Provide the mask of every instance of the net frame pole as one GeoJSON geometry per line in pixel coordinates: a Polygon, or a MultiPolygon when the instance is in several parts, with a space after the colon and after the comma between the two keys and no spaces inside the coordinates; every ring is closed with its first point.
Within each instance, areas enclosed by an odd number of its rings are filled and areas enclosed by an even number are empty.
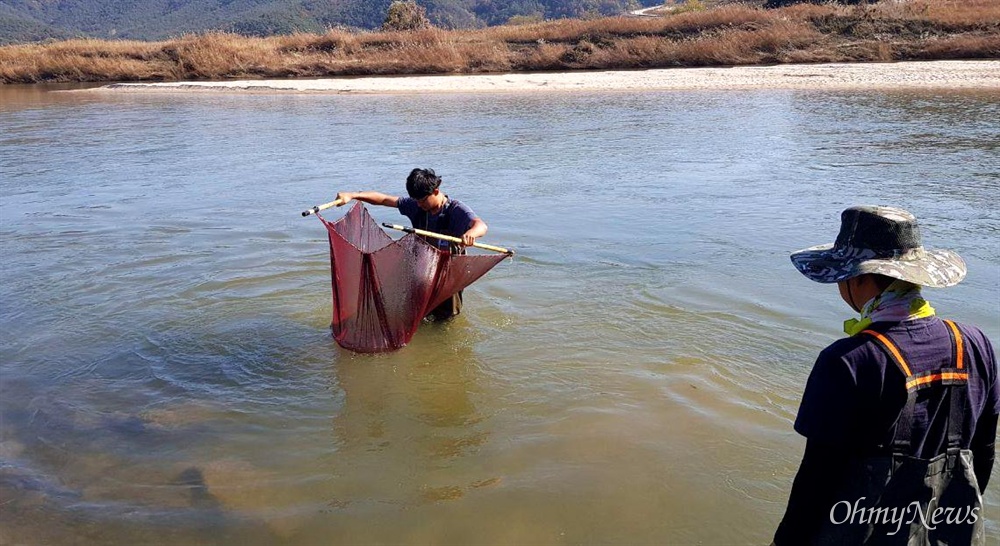
{"type": "MultiPolygon", "coordinates": [[[[419,235],[431,237],[455,243],[464,244],[463,239],[456,237],[404,226],[386,223],[381,223],[384,227],[409,233],[413,233],[419,235]]],[[[515,253],[513,250],[491,245],[479,243],[475,243],[469,246],[506,254],[513,256],[515,253]]]]}
{"type": "Polygon", "coordinates": [[[311,208],[301,212],[301,217],[306,217],[312,214],[316,214],[324,210],[334,207],[338,207],[343,205],[345,201],[341,199],[339,199],[323,204],[314,206],[311,208]]]}

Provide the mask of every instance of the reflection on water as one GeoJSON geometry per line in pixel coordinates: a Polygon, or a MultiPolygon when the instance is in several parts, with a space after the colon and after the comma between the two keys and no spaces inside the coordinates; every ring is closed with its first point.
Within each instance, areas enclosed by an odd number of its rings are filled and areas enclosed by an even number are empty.
{"type": "MultiPolygon", "coordinates": [[[[0,493],[5,543],[284,544],[430,543],[434,544],[767,543],[781,513],[804,442],[790,428],[810,364],[850,314],[833,289],[804,280],[788,263],[789,251],[832,240],[844,205],[891,202],[918,213],[927,245],[954,247],[969,261],[970,276],[956,288],[928,293],[939,313],[980,325],[993,340],[1000,340],[999,158],[1000,93],[833,93],[780,91],[408,96],[56,94],[35,86],[0,87],[0,336],[0,493]],[[490,241],[519,251],[467,290],[466,312],[448,324],[423,324],[408,348],[382,356],[355,355],[337,348],[329,335],[330,287],[325,231],[297,213],[346,189],[401,191],[405,174],[415,166],[433,167],[444,176],[444,190],[469,204],[491,224],[490,241]]],[[[989,536],[1000,537],[1000,495],[986,494],[989,536]]],[[[400,221],[392,210],[374,209],[376,221],[400,221]]]]}
{"type": "MultiPolygon", "coordinates": [[[[334,489],[346,491],[367,491],[362,499],[340,499],[337,504],[397,503],[401,505],[461,498],[467,488],[498,481],[495,476],[469,477],[466,484],[450,471],[461,457],[475,454],[489,438],[489,416],[480,413],[470,395],[480,391],[478,377],[480,365],[471,344],[452,345],[452,351],[435,354],[429,361],[419,357],[420,353],[433,354],[433,343],[450,343],[439,338],[442,332],[432,332],[415,342],[402,353],[391,354],[362,365],[337,367],[334,375],[344,398],[343,408],[333,419],[332,426],[338,447],[330,462],[336,468],[339,463],[350,463],[332,473],[338,477],[334,489]],[[384,489],[373,489],[371,484],[382,484],[384,489]]],[[[456,330],[453,324],[437,329],[456,330]]],[[[463,336],[459,331],[452,336],[463,336]]]]}

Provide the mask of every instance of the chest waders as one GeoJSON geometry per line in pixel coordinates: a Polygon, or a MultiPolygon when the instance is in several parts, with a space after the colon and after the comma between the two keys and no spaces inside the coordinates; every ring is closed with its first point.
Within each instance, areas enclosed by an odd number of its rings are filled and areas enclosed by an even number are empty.
{"type": "Polygon", "coordinates": [[[817,544],[854,545],[985,545],[981,494],[973,469],[973,453],[961,447],[967,401],[968,370],[964,366],[963,337],[954,322],[945,320],[952,342],[952,366],[914,374],[896,345],[884,334],[868,329],[860,333],[870,336],[888,355],[904,375],[908,399],[893,427],[892,439],[878,448],[877,455],[859,459],[845,480],[818,539],[817,544]],[[946,451],[928,459],[914,456],[912,423],[918,401],[928,407],[928,431],[946,431],[946,451]]]}
{"type": "MultiPolygon", "coordinates": [[[[459,291],[436,307],[426,316],[436,321],[442,321],[457,315],[461,312],[463,302],[462,291],[459,291]]],[[[451,221],[449,213],[452,203],[449,198],[444,209],[438,216],[438,219],[433,229],[429,226],[430,214],[425,214],[421,222],[414,222],[414,228],[450,235],[450,225],[451,221]]],[[[450,243],[449,248],[451,255],[462,255],[466,253],[466,248],[455,243],[450,243]]],[[[428,237],[423,238],[436,248],[440,248],[437,241],[428,237]]]]}

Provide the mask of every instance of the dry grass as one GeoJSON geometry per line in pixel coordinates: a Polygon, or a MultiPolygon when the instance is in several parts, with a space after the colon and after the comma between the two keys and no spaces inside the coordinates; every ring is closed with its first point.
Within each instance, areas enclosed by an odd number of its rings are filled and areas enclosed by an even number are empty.
{"type": "Polygon", "coordinates": [[[187,36],[164,42],[78,40],[0,47],[0,83],[90,81],[127,81],[318,77],[342,75],[464,73],[543,70],[598,69],[931,59],[1000,58],[1000,3],[995,0],[894,0],[866,6],[798,5],[776,10],[764,10],[741,4],[651,18],[620,17],[588,20],[562,20],[468,31],[423,30],[411,32],[353,33],[335,29],[326,33],[254,38],[218,33],[187,36]]]}

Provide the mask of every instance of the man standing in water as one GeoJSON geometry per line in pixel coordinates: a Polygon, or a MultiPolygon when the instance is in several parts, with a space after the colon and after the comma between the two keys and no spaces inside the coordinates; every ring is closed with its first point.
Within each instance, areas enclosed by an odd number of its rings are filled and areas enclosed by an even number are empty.
{"type": "Polygon", "coordinates": [[[785,515],[773,539],[777,546],[815,544],[984,544],[982,497],[994,463],[1000,394],[994,349],[979,328],[940,319],[921,293],[921,286],[946,287],[959,283],[967,273],[964,262],[954,251],[923,249],[915,217],[898,208],[864,206],[845,209],[837,242],[799,251],[790,256],[797,269],[811,281],[837,283],[843,300],[861,316],[844,323],[847,336],[821,351],[806,385],[794,429],[807,438],[806,450],[793,484],[785,515]]]}
{"type": "MultiPolygon", "coordinates": [[[[450,198],[440,190],[442,179],[431,169],[414,168],[410,173],[406,181],[406,188],[409,197],[399,197],[373,191],[345,192],[338,193],[336,198],[345,204],[353,199],[376,205],[396,207],[401,214],[409,218],[414,228],[461,238],[464,246],[471,246],[479,238],[486,234],[488,227],[469,207],[459,201],[450,198]]],[[[437,320],[445,320],[460,313],[462,306],[462,291],[437,307],[427,316],[437,320]]],[[[442,249],[450,249],[453,254],[464,254],[464,247],[436,239],[427,239],[430,243],[442,249]]]]}

